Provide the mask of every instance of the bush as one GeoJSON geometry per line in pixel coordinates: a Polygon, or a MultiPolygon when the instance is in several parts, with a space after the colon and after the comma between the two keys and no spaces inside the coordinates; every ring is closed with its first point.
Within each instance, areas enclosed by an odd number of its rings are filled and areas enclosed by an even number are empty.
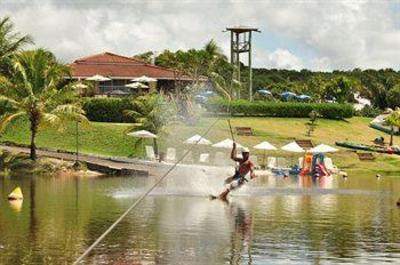
{"type": "Polygon", "coordinates": [[[355,115],[365,117],[372,117],[374,118],[382,113],[382,112],[383,111],[378,108],[372,106],[366,105],[364,108],[359,111],[357,111],[356,110],[355,115]]]}
{"type": "Polygon", "coordinates": [[[393,108],[393,109],[400,106],[400,84],[397,84],[387,93],[386,97],[389,107],[393,108]]]}
{"type": "Polygon", "coordinates": [[[129,98],[85,98],[83,104],[83,108],[86,113],[87,118],[91,121],[104,122],[134,122],[133,118],[130,118],[123,114],[124,110],[131,109],[132,107],[129,98]]]}
{"type": "Polygon", "coordinates": [[[207,110],[216,113],[230,113],[235,116],[241,115],[248,116],[259,116],[282,117],[309,117],[310,111],[315,111],[319,113],[321,117],[328,119],[341,119],[353,117],[353,109],[351,105],[347,104],[321,103],[323,104],[311,103],[287,102],[274,102],[254,101],[252,102],[244,100],[240,100],[230,101],[222,99],[214,99],[216,100],[211,100],[207,106],[207,110]]]}

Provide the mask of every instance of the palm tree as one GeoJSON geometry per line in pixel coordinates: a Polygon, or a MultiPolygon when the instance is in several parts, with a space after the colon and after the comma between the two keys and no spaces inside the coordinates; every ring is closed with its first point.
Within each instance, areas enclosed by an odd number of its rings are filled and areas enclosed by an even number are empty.
{"type": "Polygon", "coordinates": [[[14,24],[11,22],[9,17],[0,18],[0,73],[5,74],[9,74],[11,58],[15,53],[20,51],[23,46],[33,43],[32,38],[28,35],[22,35],[18,32],[14,32],[14,24]]]}
{"type": "Polygon", "coordinates": [[[37,159],[35,141],[38,131],[39,126],[47,124],[62,128],[68,120],[72,120],[87,121],[84,112],[76,102],[76,94],[72,85],[65,85],[65,77],[69,75],[69,70],[66,65],[59,64],[51,53],[42,49],[25,51],[18,54],[12,59],[13,71],[13,76],[9,78],[2,77],[3,82],[0,82],[0,102],[9,106],[8,111],[0,118],[0,131],[5,129],[10,122],[20,117],[27,117],[29,121],[31,134],[30,153],[30,157],[33,161],[37,159]]]}
{"type": "Polygon", "coordinates": [[[225,79],[222,76],[215,72],[212,72],[211,75],[211,79],[213,83],[214,88],[226,99],[231,100],[232,98],[232,92],[231,90],[226,83],[225,79]]]}
{"type": "MultiPolygon", "coordinates": [[[[156,94],[152,94],[150,95],[142,96],[135,98],[131,103],[133,108],[125,111],[125,115],[134,118],[136,122],[127,132],[131,132],[137,130],[146,130],[154,134],[158,134],[162,132],[165,126],[172,120],[176,117],[176,110],[174,106],[166,101],[162,95],[156,94]]],[[[157,139],[155,137],[153,140],[155,154],[158,155],[157,139]]]]}
{"type": "Polygon", "coordinates": [[[208,41],[204,47],[204,49],[209,55],[213,56],[217,56],[224,57],[222,49],[218,46],[214,39],[211,39],[209,42],[208,41]]]}
{"type": "Polygon", "coordinates": [[[385,118],[385,124],[391,127],[390,135],[390,144],[388,145],[392,146],[393,144],[394,127],[396,127],[400,128],[400,108],[396,108],[396,110],[394,111],[389,115],[385,118]]]}

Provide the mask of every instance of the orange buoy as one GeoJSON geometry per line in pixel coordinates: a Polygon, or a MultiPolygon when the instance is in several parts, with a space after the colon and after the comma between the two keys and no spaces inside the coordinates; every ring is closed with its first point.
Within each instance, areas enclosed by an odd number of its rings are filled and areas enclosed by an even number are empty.
{"type": "Polygon", "coordinates": [[[15,188],[8,196],[8,200],[23,200],[23,196],[21,188],[19,186],[15,188]]]}

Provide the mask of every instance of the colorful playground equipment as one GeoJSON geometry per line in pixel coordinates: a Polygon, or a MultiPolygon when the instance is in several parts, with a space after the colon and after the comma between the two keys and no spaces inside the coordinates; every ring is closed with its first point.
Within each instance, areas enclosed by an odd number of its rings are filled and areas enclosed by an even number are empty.
{"type": "Polygon", "coordinates": [[[325,165],[325,157],[322,153],[318,153],[314,154],[306,153],[304,156],[302,168],[299,175],[304,176],[310,175],[314,177],[316,177],[329,176],[330,174],[327,169],[325,165]]]}

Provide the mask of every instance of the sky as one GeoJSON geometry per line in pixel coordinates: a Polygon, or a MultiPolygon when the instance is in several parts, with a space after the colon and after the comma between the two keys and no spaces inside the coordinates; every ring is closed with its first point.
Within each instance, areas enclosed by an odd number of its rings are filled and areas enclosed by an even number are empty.
{"type": "MultiPolygon", "coordinates": [[[[229,34],[223,31],[227,26],[238,25],[246,25],[260,28],[261,33],[253,33],[253,63],[255,67],[294,69],[306,69],[323,71],[346,70],[355,68],[368,69],[392,68],[400,71],[400,0],[204,0],[200,1],[188,0],[16,0],[0,0],[0,17],[10,16],[18,31],[33,36],[36,46],[51,49],[63,62],[70,62],[77,58],[107,51],[129,56],[147,51],[161,52],[166,49],[170,50],[200,48],[210,39],[214,39],[227,55],[229,54],[229,34]]],[[[243,56],[242,61],[247,64],[247,58],[243,56]]]]}

